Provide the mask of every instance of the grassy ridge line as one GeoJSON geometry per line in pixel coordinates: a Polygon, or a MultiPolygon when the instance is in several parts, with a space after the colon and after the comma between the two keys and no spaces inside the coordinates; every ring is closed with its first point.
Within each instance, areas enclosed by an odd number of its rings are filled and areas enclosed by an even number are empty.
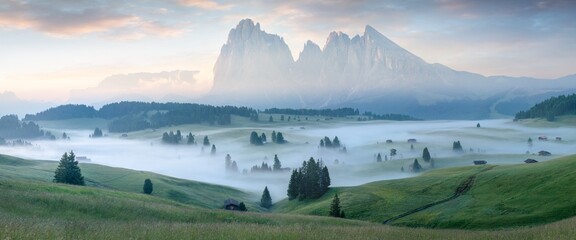
{"type": "MultiPolygon", "coordinates": [[[[116,190],[135,193],[141,193],[143,185],[144,179],[150,178],[154,185],[154,190],[153,195],[182,203],[188,204],[199,207],[215,209],[221,207],[226,199],[231,197],[244,202],[251,211],[263,211],[258,202],[258,196],[254,196],[230,187],[174,178],[149,172],[130,170],[131,169],[115,168],[94,164],[80,163],[81,170],[86,182],[87,186],[116,190]]],[[[54,161],[46,161],[26,160],[9,156],[0,155],[0,179],[32,180],[51,183],[58,163],[54,161]]]]}
{"type": "Polygon", "coordinates": [[[395,221],[394,225],[418,227],[453,228],[470,228],[479,229],[524,226],[548,223],[571,217],[576,215],[576,202],[571,193],[576,192],[576,156],[570,156],[534,164],[525,164],[502,166],[474,166],[434,170],[417,177],[405,179],[379,182],[353,187],[331,189],[326,195],[316,201],[280,201],[274,208],[275,212],[308,214],[326,216],[333,196],[338,193],[341,205],[349,218],[380,222],[419,207],[451,196],[459,183],[472,175],[477,174],[474,186],[467,193],[452,201],[446,202],[395,221]],[[490,167],[494,168],[489,171],[481,172],[490,167]]]}
{"type": "Polygon", "coordinates": [[[0,235],[7,239],[197,239],[569,239],[575,235],[576,231],[573,227],[576,222],[576,217],[544,226],[502,231],[478,231],[417,229],[387,226],[365,222],[334,218],[283,214],[270,214],[235,212],[197,208],[153,196],[89,187],[83,187],[24,180],[5,180],[0,180],[0,235]]]}

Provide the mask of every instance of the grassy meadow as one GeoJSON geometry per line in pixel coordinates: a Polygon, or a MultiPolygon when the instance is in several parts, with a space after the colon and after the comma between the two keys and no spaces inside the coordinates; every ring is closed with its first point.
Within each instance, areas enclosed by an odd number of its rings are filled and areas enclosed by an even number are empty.
{"type": "Polygon", "coordinates": [[[65,132],[72,137],[70,141],[59,140],[35,142],[34,149],[3,147],[3,153],[22,157],[0,155],[0,229],[1,239],[318,239],[572,239],[576,234],[576,203],[572,193],[576,191],[576,157],[571,149],[576,142],[572,137],[574,129],[570,119],[562,119],[557,124],[533,120],[516,123],[500,120],[481,121],[482,127],[477,129],[475,121],[392,122],[388,121],[359,122],[351,118],[300,117],[300,121],[279,121],[281,115],[273,115],[274,122],[268,122],[268,115],[262,114],[256,123],[240,117],[234,117],[232,126],[183,125],[126,133],[108,133],[103,139],[91,139],[87,137],[95,127],[106,128],[107,121],[100,119],[77,119],[39,122],[41,126],[58,136],[65,132]],[[311,156],[323,160],[330,170],[332,188],[318,200],[292,201],[285,199],[289,173],[259,174],[229,174],[223,171],[224,156],[229,153],[242,170],[265,161],[269,164],[276,153],[285,167],[295,168],[311,156]],[[52,183],[57,161],[31,160],[25,159],[55,159],[69,149],[93,159],[91,163],[79,163],[87,186],[80,187],[52,183]],[[160,139],[163,132],[177,130],[194,133],[198,142],[205,135],[218,147],[218,153],[213,155],[204,152],[199,145],[165,145],[160,139]],[[471,176],[475,176],[473,188],[457,198],[396,220],[386,225],[382,224],[384,220],[453,195],[456,188],[471,176]],[[254,146],[247,143],[251,131],[269,135],[273,131],[282,131],[289,143],[254,146]],[[338,137],[347,148],[347,153],[318,148],[318,142],[323,136],[338,137]],[[246,203],[249,212],[231,212],[220,209],[224,200],[231,197],[246,203]],[[327,218],[332,198],[337,192],[347,219],[327,218]],[[259,207],[260,195],[264,186],[268,186],[275,204],[270,211],[259,207]],[[535,140],[539,135],[564,136],[564,141],[534,141],[534,147],[529,147],[526,141],[530,136],[535,140]],[[434,168],[420,158],[424,146],[429,148],[435,163],[434,168]],[[398,149],[398,155],[382,162],[375,162],[375,154],[389,155],[391,148],[398,149]],[[425,171],[418,174],[409,172],[408,167],[417,157],[425,171]],[[145,178],[150,178],[154,185],[153,195],[141,194],[145,178]],[[454,153],[451,148],[452,141],[462,140],[465,153],[454,153]],[[536,156],[538,150],[551,150],[553,156],[536,156]],[[488,166],[472,166],[473,160],[487,160],[488,166]],[[523,164],[525,158],[534,158],[541,162],[535,164],[523,164]],[[417,138],[417,143],[407,143],[408,138],[417,138]]]}

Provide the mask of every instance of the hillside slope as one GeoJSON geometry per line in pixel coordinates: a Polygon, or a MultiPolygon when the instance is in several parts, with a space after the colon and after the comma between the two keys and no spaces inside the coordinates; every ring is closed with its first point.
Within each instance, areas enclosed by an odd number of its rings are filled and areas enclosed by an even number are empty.
{"type": "MultiPolygon", "coordinates": [[[[224,202],[228,198],[233,198],[239,201],[244,201],[248,208],[252,211],[262,211],[263,209],[259,207],[259,198],[233,188],[188,180],[174,178],[154,173],[120,168],[114,168],[96,164],[80,163],[80,167],[83,175],[88,186],[134,193],[142,193],[143,183],[146,178],[151,179],[154,185],[153,195],[159,197],[198,207],[215,209],[221,208],[224,202]]],[[[54,161],[42,161],[26,160],[9,156],[0,155],[0,180],[7,179],[30,180],[44,182],[52,182],[53,176],[58,163],[54,161]]]]}
{"type": "Polygon", "coordinates": [[[576,217],[551,224],[536,227],[502,231],[479,231],[415,229],[389,226],[373,223],[334,218],[285,214],[268,214],[248,212],[234,212],[216,209],[208,209],[198,208],[153,196],[85,186],[76,186],[21,179],[0,178],[0,226],[0,236],[7,239],[192,239],[383,239],[424,239],[571,239],[576,233],[576,217]]]}
{"type": "Polygon", "coordinates": [[[327,215],[334,194],[338,193],[343,209],[348,218],[380,222],[437,201],[451,197],[460,185],[472,176],[476,176],[469,191],[452,200],[396,220],[390,223],[394,225],[449,228],[495,228],[521,226],[547,223],[571,217],[576,215],[576,201],[571,193],[576,191],[576,155],[540,163],[503,166],[487,166],[452,168],[432,171],[417,177],[406,179],[376,182],[356,187],[336,188],[331,190],[319,200],[298,202],[284,200],[275,205],[274,212],[327,215]]]}

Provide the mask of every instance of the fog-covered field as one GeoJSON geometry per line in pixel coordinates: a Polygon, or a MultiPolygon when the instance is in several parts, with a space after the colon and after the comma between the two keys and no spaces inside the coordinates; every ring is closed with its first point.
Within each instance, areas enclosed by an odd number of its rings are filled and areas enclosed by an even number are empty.
{"type": "Polygon", "coordinates": [[[527,157],[542,161],[552,158],[533,155],[542,150],[550,151],[555,156],[573,154],[576,147],[576,128],[572,127],[527,127],[509,120],[486,120],[481,121],[426,121],[404,122],[376,121],[365,122],[347,121],[324,122],[316,124],[260,124],[258,128],[240,127],[215,128],[196,125],[182,126],[129,133],[128,137],[122,137],[118,134],[110,134],[102,138],[88,138],[93,130],[50,126],[50,130],[58,136],[65,132],[70,136],[70,140],[42,141],[32,141],[34,147],[0,147],[2,153],[31,159],[58,160],[65,151],[73,150],[77,156],[86,156],[93,163],[154,172],[176,177],[231,186],[260,194],[267,185],[275,202],[285,197],[290,171],[266,174],[249,172],[251,167],[265,162],[272,167],[274,155],[278,155],[283,167],[296,168],[311,157],[322,160],[329,168],[333,186],[350,186],[380,180],[415,176],[407,170],[416,157],[426,170],[431,167],[421,159],[423,147],[428,147],[437,167],[472,165],[472,160],[486,160],[490,164],[522,164],[527,157]],[[162,132],[181,130],[183,135],[193,132],[199,145],[168,145],[161,142],[162,132]],[[268,143],[263,146],[249,145],[250,132],[265,133],[270,142],[272,130],[281,132],[289,143],[283,144],[268,143]],[[346,146],[347,154],[336,150],[319,148],[320,139],[326,136],[332,139],[337,135],[342,145],[346,146]],[[240,172],[236,174],[225,171],[225,157],[228,153],[237,163],[240,172]],[[201,141],[206,134],[218,150],[213,156],[209,147],[202,148],[201,141]],[[452,141],[460,141],[465,151],[462,155],[452,151],[452,141]],[[388,160],[377,164],[375,156],[378,152],[388,160]],[[397,155],[391,158],[390,153],[391,148],[397,149],[397,155]],[[539,141],[538,136],[547,136],[549,141],[539,141]],[[533,138],[533,147],[528,146],[527,138],[533,138]],[[408,143],[407,139],[416,139],[416,143],[408,143]],[[562,141],[556,141],[555,137],[561,137],[562,141]],[[249,174],[241,174],[245,168],[249,174]],[[478,122],[482,127],[476,128],[478,122]],[[392,139],[392,143],[385,142],[392,139]]]}

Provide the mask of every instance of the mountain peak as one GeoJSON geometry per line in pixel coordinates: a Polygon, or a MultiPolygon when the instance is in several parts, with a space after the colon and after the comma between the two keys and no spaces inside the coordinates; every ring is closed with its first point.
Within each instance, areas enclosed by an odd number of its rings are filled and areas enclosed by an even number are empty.
{"type": "Polygon", "coordinates": [[[244,29],[245,29],[250,31],[254,29],[260,30],[260,24],[258,23],[255,24],[253,20],[248,18],[241,20],[237,26],[236,27],[237,30],[244,29]]]}

